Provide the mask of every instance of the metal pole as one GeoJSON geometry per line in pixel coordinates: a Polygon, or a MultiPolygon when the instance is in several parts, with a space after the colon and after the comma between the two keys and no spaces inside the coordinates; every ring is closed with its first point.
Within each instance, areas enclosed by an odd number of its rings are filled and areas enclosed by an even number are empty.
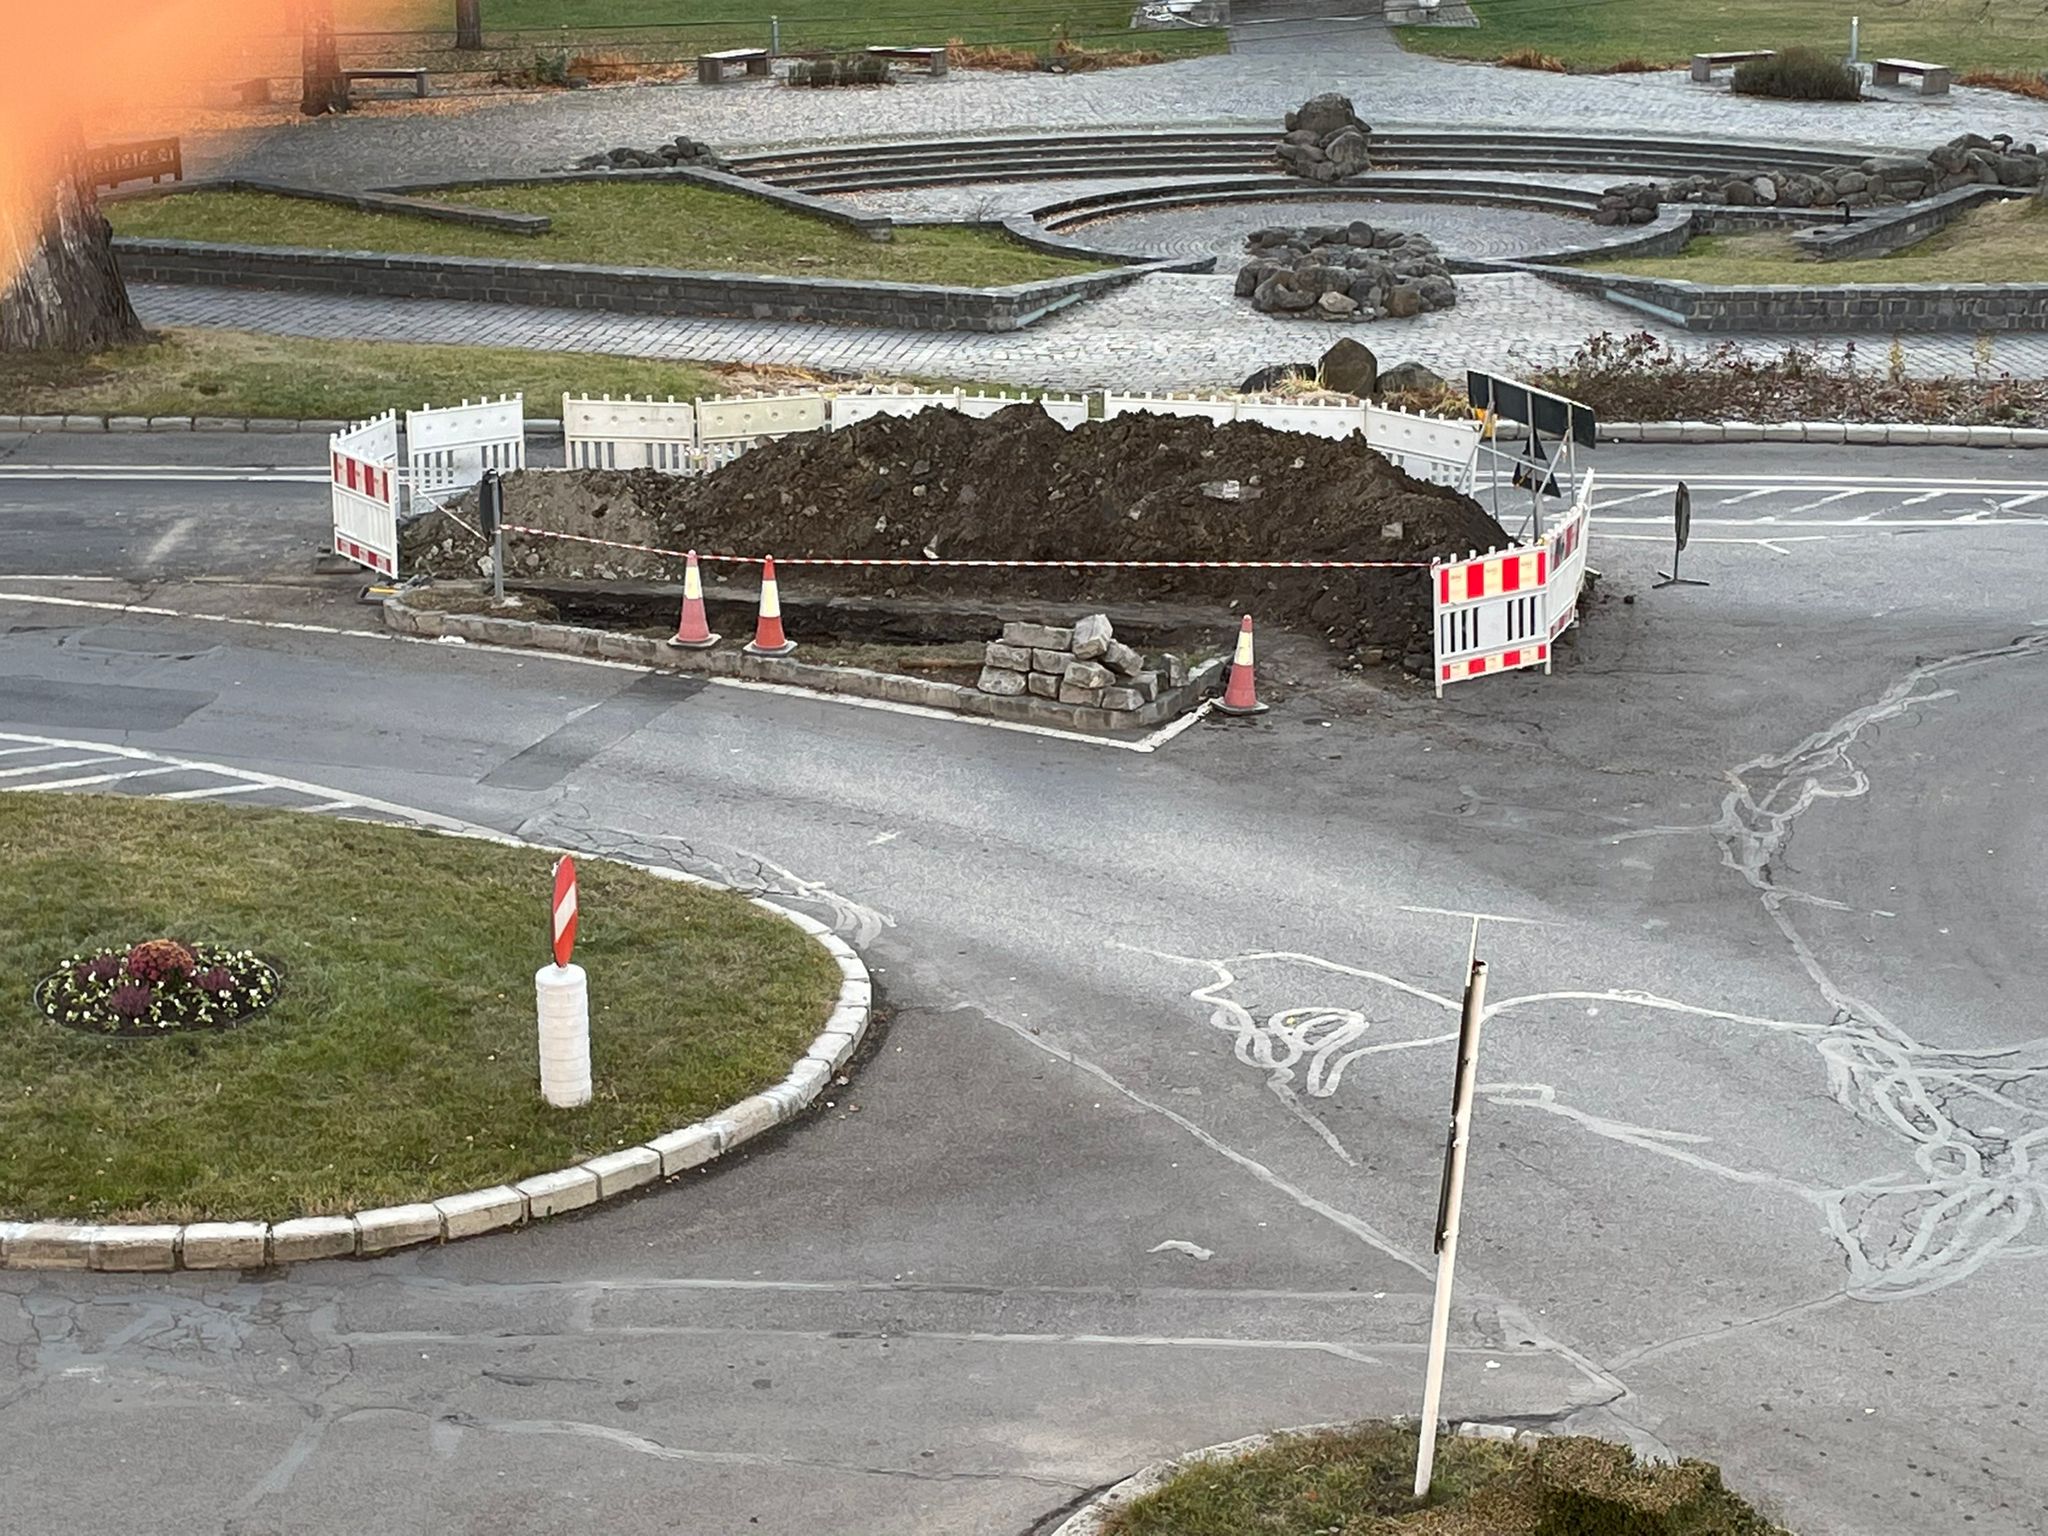
{"type": "Polygon", "coordinates": [[[770,20],[771,31],[770,50],[771,57],[779,57],[781,52],[780,45],[779,15],[771,15],[770,20]]]}
{"type": "Polygon", "coordinates": [[[1459,1032],[1458,1055],[1436,1233],[1438,1268],[1427,1363],[1414,1494],[1419,1500],[1428,1494],[1432,1477],[1449,1321],[1459,1221],[1467,1157],[1480,1025],[1484,1006],[1486,961],[1472,960],[1459,1032]]]}
{"type": "Polygon", "coordinates": [[[1860,48],[1860,16],[1852,16],[1850,22],[1850,42],[1848,63],[1857,64],[1860,48]]]}
{"type": "Polygon", "coordinates": [[[493,562],[493,592],[494,606],[502,607],[505,602],[504,567],[505,555],[503,525],[501,519],[495,531],[493,562]]]}

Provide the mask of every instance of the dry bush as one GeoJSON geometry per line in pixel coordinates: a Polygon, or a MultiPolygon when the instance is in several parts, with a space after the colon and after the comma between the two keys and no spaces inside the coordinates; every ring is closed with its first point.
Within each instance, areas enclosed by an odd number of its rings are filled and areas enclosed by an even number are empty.
{"type": "Polygon", "coordinates": [[[1651,60],[1637,55],[1631,55],[1606,66],[1602,73],[1611,74],[1658,72],[1678,67],[1675,63],[1651,60]]]}
{"type": "Polygon", "coordinates": [[[1019,72],[1090,72],[1103,69],[1164,63],[1165,55],[1155,50],[1086,47],[1061,36],[1042,48],[1028,48],[1011,45],[967,43],[957,38],[947,41],[949,63],[958,67],[1019,72]]]}
{"type": "Polygon", "coordinates": [[[2048,73],[2027,73],[1973,68],[1957,77],[1957,84],[1999,90],[2048,102],[2048,73]]]}
{"type": "Polygon", "coordinates": [[[1523,47],[1505,55],[1497,61],[1500,67],[1522,69],[1563,74],[1568,72],[1565,63],[1560,59],[1532,47],[1523,47]]]}

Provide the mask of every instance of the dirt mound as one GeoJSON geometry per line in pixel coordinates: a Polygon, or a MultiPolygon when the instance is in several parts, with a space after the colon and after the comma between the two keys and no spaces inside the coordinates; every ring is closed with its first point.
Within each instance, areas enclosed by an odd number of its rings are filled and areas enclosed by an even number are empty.
{"type": "MultiPolygon", "coordinates": [[[[644,472],[519,476],[507,482],[508,521],[629,542],[753,555],[1027,559],[1188,560],[1324,559],[1426,562],[1508,543],[1500,527],[1469,497],[1412,478],[1356,440],[1334,441],[1252,425],[1137,414],[1063,429],[1035,407],[1014,406],[984,421],[941,409],[767,443],[703,480],[644,472]]],[[[1320,633],[1348,650],[1374,645],[1402,654],[1429,649],[1426,569],[1354,571],[1178,570],[1108,571],[834,568],[828,574],[793,565],[782,574],[789,587],[827,581],[835,592],[964,592],[1081,602],[1174,598],[1217,602],[1293,628],[1320,633]]],[[[519,539],[511,548],[512,569],[560,575],[674,576],[670,561],[556,540],[519,539]]],[[[474,552],[458,548],[446,568],[473,571],[474,552]]]]}

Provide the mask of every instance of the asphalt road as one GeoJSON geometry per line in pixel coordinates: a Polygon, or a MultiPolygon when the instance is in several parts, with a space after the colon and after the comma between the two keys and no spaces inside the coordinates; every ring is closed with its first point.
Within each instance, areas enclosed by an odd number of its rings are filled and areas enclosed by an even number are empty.
{"type": "Polygon", "coordinates": [[[44,741],[99,740],[291,778],[299,804],[363,795],[549,841],[667,860],[760,883],[835,921],[877,968],[890,1023],[834,1105],[732,1164],[622,1206],[444,1250],[232,1279],[0,1274],[0,1528],[74,1531],[1015,1533],[1150,1458],[1260,1428],[1416,1408],[1454,990],[1476,911],[1493,981],[1446,1410],[1456,1416],[1568,1425],[1710,1459],[1808,1536],[2038,1532],[2048,1492],[2037,1430],[2048,1194],[2030,1156],[2048,1128],[2039,795],[2048,684],[2033,571],[2045,556],[2040,456],[1931,451],[1601,450],[1619,504],[1594,524],[1602,593],[1564,666],[1421,697],[1270,682],[1278,708],[1252,724],[1202,724],[1151,756],[738,688],[671,689],[616,667],[180,616],[216,612],[367,628],[339,581],[306,574],[323,525],[318,490],[292,481],[29,478],[52,463],[318,464],[319,445],[278,439],[0,439],[0,728],[19,765],[62,760],[44,741]],[[1663,480],[1695,482],[1694,589],[1652,591],[1663,480]]]}

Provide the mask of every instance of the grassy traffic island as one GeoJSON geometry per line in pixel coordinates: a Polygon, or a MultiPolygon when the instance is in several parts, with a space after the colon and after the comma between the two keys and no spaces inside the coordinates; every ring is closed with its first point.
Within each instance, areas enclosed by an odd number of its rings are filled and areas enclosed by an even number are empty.
{"type": "Polygon", "coordinates": [[[1412,1427],[1372,1424],[1332,1431],[1282,1435],[1240,1458],[1189,1463],[1157,1488],[1110,1513],[1099,1536],[1393,1536],[1784,1536],[1782,1530],[1724,1487],[1717,1467],[1691,1459],[1672,1465],[1641,1464],[1623,1447],[1579,1437],[1551,1437],[1530,1448],[1501,1441],[1460,1437],[1439,1439],[1432,1494],[1421,1502],[1411,1497],[1418,1439],[1412,1427]]]}
{"type": "Polygon", "coordinates": [[[578,1110],[548,1109],[539,1096],[533,969],[545,962],[551,855],[537,850],[306,815],[119,798],[23,794],[0,798],[0,974],[9,978],[0,1007],[0,1218],[133,1221],[276,1220],[427,1200],[551,1171],[682,1126],[782,1080],[829,1016],[841,978],[832,958],[797,928],[724,893],[596,860],[579,865],[582,926],[576,957],[590,977],[594,1102],[578,1110]]]}
{"type": "Polygon", "coordinates": [[[960,226],[896,228],[890,241],[874,241],[856,229],[737,193],[678,183],[569,181],[467,188],[440,193],[432,200],[549,217],[552,227],[538,236],[455,224],[403,213],[375,212],[279,194],[211,190],[109,202],[103,207],[117,235],[211,243],[628,267],[990,287],[1048,280],[1101,269],[1101,263],[1040,252],[996,230],[960,226]]]}

